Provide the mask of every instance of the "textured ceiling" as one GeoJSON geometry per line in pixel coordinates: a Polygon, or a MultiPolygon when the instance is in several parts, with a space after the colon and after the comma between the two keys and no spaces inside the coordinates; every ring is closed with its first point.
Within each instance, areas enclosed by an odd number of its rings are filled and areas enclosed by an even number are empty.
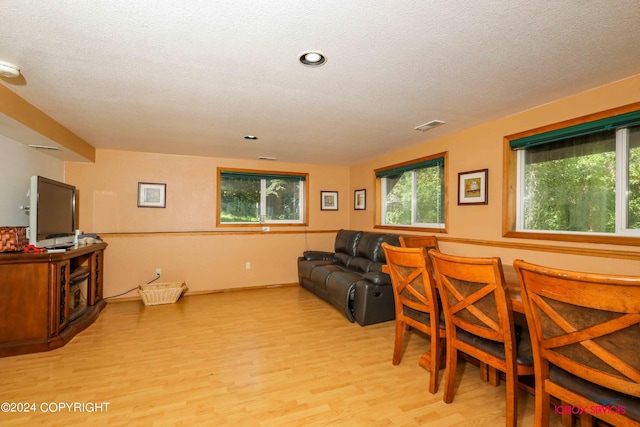
{"type": "Polygon", "coordinates": [[[277,157],[280,161],[351,165],[397,150],[640,73],[640,3],[636,0],[450,0],[430,1],[314,0],[230,1],[194,0],[25,1],[3,1],[0,16],[0,59],[20,66],[24,78],[13,80],[0,78],[0,82],[97,148],[233,158],[277,157]],[[329,61],[316,70],[297,63],[298,53],[312,49],[322,50],[329,61]],[[423,134],[413,128],[435,118],[448,123],[423,134]],[[242,139],[246,134],[259,136],[257,142],[242,139]]]}

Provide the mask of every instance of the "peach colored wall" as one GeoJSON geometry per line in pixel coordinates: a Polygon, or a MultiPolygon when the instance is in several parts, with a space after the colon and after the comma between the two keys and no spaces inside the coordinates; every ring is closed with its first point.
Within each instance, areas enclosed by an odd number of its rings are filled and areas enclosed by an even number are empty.
{"type": "Polygon", "coordinates": [[[598,257],[570,255],[532,250],[512,249],[506,247],[511,243],[518,243],[555,246],[599,248],[640,253],[639,247],[614,246],[502,238],[502,211],[503,139],[508,135],[640,101],[640,74],[633,77],[566,98],[460,132],[418,145],[356,166],[351,169],[351,191],[365,187],[371,208],[367,207],[367,212],[352,213],[351,228],[370,230],[374,228],[373,205],[374,178],[373,173],[374,169],[445,151],[449,153],[447,188],[449,198],[447,207],[448,211],[447,234],[442,236],[441,250],[462,255],[501,256],[504,263],[511,263],[514,258],[522,258],[531,262],[591,271],[624,274],[640,274],[640,262],[631,260],[610,259],[598,257]],[[488,205],[457,206],[457,181],[459,172],[489,168],[488,205]],[[446,238],[505,243],[504,247],[488,246],[447,242],[446,238]]]}
{"type": "MultiPolygon", "coordinates": [[[[216,228],[216,167],[222,167],[309,173],[309,229],[334,229],[349,222],[349,213],[346,202],[350,169],[343,167],[289,164],[285,163],[229,159],[106,150],[97,150],[95,164],[67,162],[67,182],[77,186],[79,191],[80,207],[79,222],[83,231],[110,233],[199,231],[230,230],[229,227],[216,228]],[[137,182],[166,183],[166,208],[137,208],[137,182]],[[320,190],[339,191],[339,209],[335,211],[320,211],[320,190]]],[[[244,231],[260,231],[260,226],[235,228],[244,231]]],[[[276,229],[303,229],[299,226],[276,229]]]]}
{"type": "Polygon", "coordinates": [[[186,281],[190,291],[198,291],[292,283],[297,282],[296,258],[306,249],[331,249],[336,230],[344,227],[349,223],[348,194],[349,168],[341,167],[185,156],[106,150],[97,150],[95,164],[66,163],[66,180],[79,189],[79,223],[82,231],[102,234],[109,245],[105,259],[105,296],[115,295],[151,280],[157,267],[163,270],[161,281],[186,281]],[[216,227],[217,166],[309,173],[309,226],[272,227],[270,232],[261,232],[261,227],[216,227]],[[137,188],[138,182],[166,183],[166,208],[137,208],[137,188]],[[320,211],[320,190],[339,191],[339,211],[320,211]],[[246,262],[251,262],[251,268],[247,270],[246,262]]]}
{"type": "Polygon", "coordinates": [[[66,163],[66,181],[77,186],[80,192],[80,226],[83,231],[103,233],[108,244],[105,268],[105,296],[114,295],[144,283],[152,278],[156,267],[163,268],[162,281],[186,281],[191,291],[200,291],[291,283],[298,281],[295,260],[305,249],[332,249],[335,229],[343,228],[374,230],[374,169],[444,151],[449,153],[448,178],[448,233],[442,236],[441,250],[464,255],[501,256],[505,265],[518,258],[543,264],[580,270],[622,274],[640,274],[640,263],[634,260],[574,255],[536,250],[532,245],[606,249],[638,254],[639,248],[502,238],[502,174],[503,138],[507,135],[640,101],[640,75],[548,104],[378,158],[350,168],[301,164],[197,157],[104,150],[97,150],[95,164],[66,163]],[[309,227],[273,227],[271,232],[261,233],[259,227],[230,229],[215,227],[216,170],[217,166],[309,173],[309,227]],[[485,206],[457,206],[457,172],[489,168],[489,204],[485,206]],[[137,182],[158,182],[167,184],[167,209],[137,208],[137,182]],[[339,191],[339,211],[320,211],[320,190],[339,191]],[[353,211],[353,192],[358,189],[367,189],[367,210],[353,211]],[[521,248],[513,249],[513,243],[522,244],[521,248]],[[491,241],[491,247],[478,244],[491,241]]]}
{"type": "MultiPolygon", "coordinates": [[[[209,235],[205,234],[171,235],[157,234],[130,236],[117,235],[104,237],[108,245],[105,255],[104,281],[105,285],[104,296],[112,296],[136,287],[153,279],[155,268],[162,267],[162,276],[159,282],[185,281],[190,292],[297,283],[297,258],[304,250],[325,248],[331,250],[335,233],[305,233],[280,234],[276,233],[238,234],[234,233],[209,235]]],[[[132,292],[128,297],[138,295],[132,292]]]]}

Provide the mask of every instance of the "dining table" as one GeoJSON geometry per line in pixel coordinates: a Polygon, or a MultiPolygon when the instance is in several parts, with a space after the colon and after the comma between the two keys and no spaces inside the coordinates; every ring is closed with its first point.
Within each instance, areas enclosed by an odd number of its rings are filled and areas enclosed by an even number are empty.
{"type": "Polygon", "coordinates": [[[513,311],[523,314],[525,313],[524,308],[523,302],[521,296],[521,290],[519,280],[515,268],[511,265],[502,265],[503,273],[506,287],[507,287],[510,297],[513,311]]]}

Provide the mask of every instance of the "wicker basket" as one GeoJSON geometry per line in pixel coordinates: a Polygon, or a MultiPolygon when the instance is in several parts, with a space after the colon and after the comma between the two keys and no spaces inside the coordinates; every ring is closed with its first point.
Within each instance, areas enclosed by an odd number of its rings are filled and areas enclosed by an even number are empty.
{"type": "Polygon", "coordinates": [[[145,306],[175,303],[179,299],[181,295],[187,288],[185,283],[181,282],[168,282],[170,283],[147,284],[139,286],[139,293],[145,306]]]}
{"type": "Polygon", "coordinates": [[[0,227],[0,252],[10,252],[23,251],[24,247],[29,243],[26,237],[26,227],[0,227]]]}

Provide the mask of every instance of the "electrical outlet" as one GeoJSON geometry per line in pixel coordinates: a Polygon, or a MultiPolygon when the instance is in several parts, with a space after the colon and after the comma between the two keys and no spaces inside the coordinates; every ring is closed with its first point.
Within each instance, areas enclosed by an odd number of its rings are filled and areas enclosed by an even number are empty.
{"type": "Polygon", "coordinates": [[[161,268],[156,268],[155,271],[156,277],[160,277],[161,275],[161,268]]]}
{"type": "Polygon", "coordinates": [[[251,262],[246,262],[246,270],[250,270],[251,268],[251,262]]]}

